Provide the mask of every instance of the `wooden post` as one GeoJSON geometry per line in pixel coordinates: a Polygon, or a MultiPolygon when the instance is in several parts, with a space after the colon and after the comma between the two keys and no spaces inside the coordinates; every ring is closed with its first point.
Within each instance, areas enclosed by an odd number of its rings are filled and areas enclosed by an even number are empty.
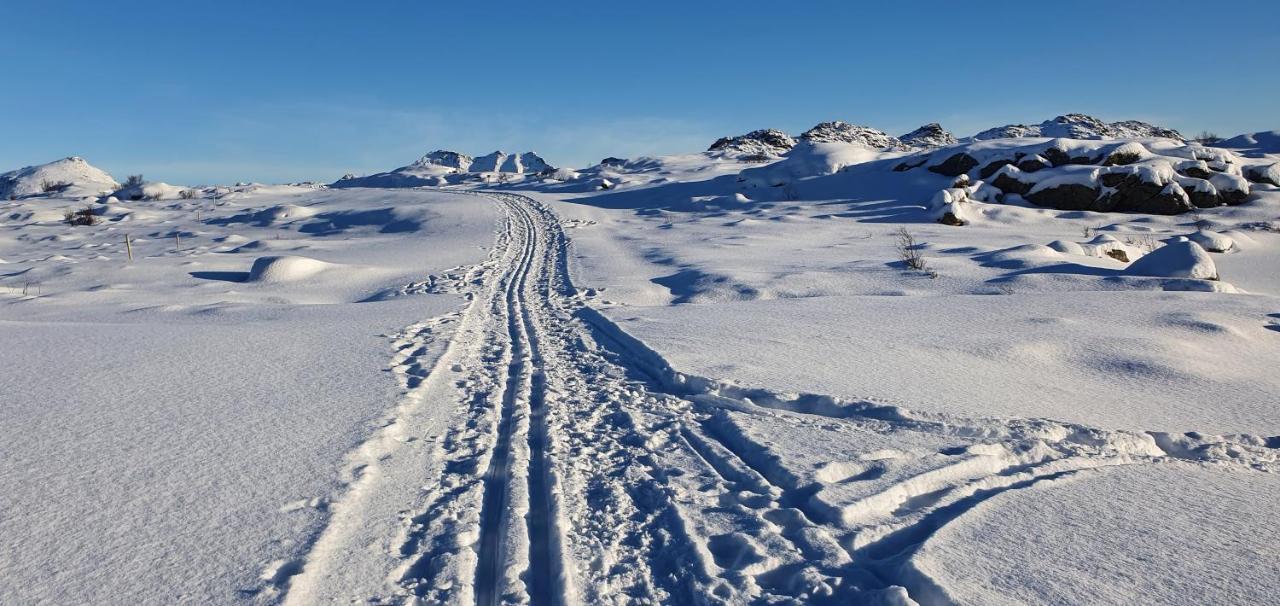
{"type": "Polygon", "coordinates": [[[125,240],[126,248],[129,262],[133,262],[133,258],[130,238],[128,234],[125,234],[124,238],[125,240]]]}
{"type": "Polygon", "coordinates": [[[177,233],[175,233],[175,250],[176,252],[181,250],[180,241],[180,235],[177,233]]]}

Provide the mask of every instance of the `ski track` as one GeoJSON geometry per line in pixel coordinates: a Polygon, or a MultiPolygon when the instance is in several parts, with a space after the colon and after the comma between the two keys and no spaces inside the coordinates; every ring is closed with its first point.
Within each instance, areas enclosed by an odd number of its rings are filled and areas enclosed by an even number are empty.
{"type": "Polygon", "coordinates": [[[275,562],[264,575],[266,594],[296,604],[355,600],[369,603],[490,604],[787,603],[947,604],[945,592],[906,563],[935,530],[992,496],[1103,466],[1185,460],[1271,469],[1276,465],[1275,439],[1115,432],[1048,421],[944,418],[868,402],[749,389],[677,373],[660,357],[593,310],[569,280],[569,242],[550,208],[523,195],[483,193],[504,211],[489,261],[400,289],[387,297],[444,289],[464,294],[470,302],[465,311],[416,324],[397,337],[392,367],[406,395],[386,425],[349,457],[345,492],[329,506],[329,521],[296,561],[275,562]],[[834,485],[878,481],[883,468],[834,469],[830,483],[800,473],[741,422],[754,418],[816,428],[835,426],[877,436],[917,434],[969,444],[940,450],[920,469],[853,500],[827,494],[834,485]]]}

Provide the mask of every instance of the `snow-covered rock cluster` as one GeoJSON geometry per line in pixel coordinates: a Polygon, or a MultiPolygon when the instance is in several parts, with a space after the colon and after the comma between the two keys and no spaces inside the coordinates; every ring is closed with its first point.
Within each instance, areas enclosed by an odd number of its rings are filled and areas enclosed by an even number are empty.
{"type": "Polygon", "coordinates": [[[739,136],[723,137],[717,140],[708,148],[707,152],[718,152],[742,155],[760,156],[766,158],[779,156],[787,152],[796,145],[796,140],[784,132],[774,129],[761,129],[739,136]]]}
{"type": "Polygon", "coordinates": [[[26,167],[0,174],[0,200],[45,194],[52,194],[66,197],[90,195],[95,195],[116,189],[119,185],[110,174],[93,166],[80,157],[69,157],[49,163],[26,167]]]}
{"type": "Polygon", "coordinates": [[[901,143],[909,147],[921,149],[928,149],[947,146],[957,143],[956,136],[942,128],[939,123],[934,122],[922,126],[898,138],[901,143]]]}
{"type": "Polygon", "coordinates": [[[905,158],[895,168],[898,172],[920,168],[950,177],[971,176],[983,180],[999,192],[998,200],[1025,200],[1034,205],[1058,209],[1103,212],[1132,212],[1173,215],[1201,208],[1242,204],[1250,195],[1250,181],[1265,183],[1280,181],[1280,170],[1272,164],[1250,165],[1230,151],[1160,139],[1147,139],[1116,142],[1059,138],[1033,141],[1022,139],[990,141],[948,147],[927,155],[919,154],[905,158]]]}
{"type": "Polygon", "coordinates": [[[876,150],[901,151],[929,149],[955,143],[957,139],[937,123],[927,124],[899,138],[878,129],[837,120],[819,123],[795,138],[777,129],[761,129],[743,135],[721,138],[714,142],[707,151],[752,158],[758,161],[768,161],[783,156],[799,143],[819,144],[824,143],[836,143],[851,144],[876,150]]]}
{"type": "Polygon", "coordinates": [[[850,143],[878,149],[895,149],[903,147],[903,142],[898,139],[880,130],[865,126],[851,124],[841,121],[831,121],[818,124],[801,135],[800,139],[813,143],[850,143]]]}
{"type": "Polygon", "coordinates": [[[1184,137],[1174,129],[1165,128],[1139,121],[1131,120],[1108,123],[1088,115],[1072,113],[1053,118],[1036,125],[1011,124],[986,130],[973,135],[972,140],[984,140],[1010,138],[1047,137],[1078,139],[1109,139],[1132,138],[1167,138],[1185,142],[1184,137]]]}

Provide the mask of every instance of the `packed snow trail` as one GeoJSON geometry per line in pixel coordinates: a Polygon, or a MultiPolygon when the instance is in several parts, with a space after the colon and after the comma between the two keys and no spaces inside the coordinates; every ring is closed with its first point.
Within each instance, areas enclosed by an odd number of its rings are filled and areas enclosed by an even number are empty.
{"type": "Polygon", "coordinates": [[[405,397],[386,427],[350,456],[348,490],[331,505],[329,522],[299,560],[275,564],[264,576],[286,603],[301,604],[354,600],[376,603],[536,604],[948,603],[943,592],[909,565],[909,558],[935,530],[991,496],[1102,466],[1156,463],[1177,458],[1273,468],[1277,457],[1269,441],[1248,436],[1211,437],[1115,432],[1041,420],[999,420],[928,417],[873,403],[746,389],[676,373],[664,360],[588,306],[569,278],[567,239],[554,212],[525,195],[486,193],[502,210],[501,227],[487,263],[455,274],[448,284],[471,299],[465,312],[411,326],[399,340],[394,370],[404,376],[405,397]],[[796,451],[808,448],[799,458],[827,460],[811,478],[796,469],[796,451]],[[834,450],[826,455],[807,437],[822,434],[834,450]],[[801,436],[798,449],[785,444],[791,434],[801,436]]]}

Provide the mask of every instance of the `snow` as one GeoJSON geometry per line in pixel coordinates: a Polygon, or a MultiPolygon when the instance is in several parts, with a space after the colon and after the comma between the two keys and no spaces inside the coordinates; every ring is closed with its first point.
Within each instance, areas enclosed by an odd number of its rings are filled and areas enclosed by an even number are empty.
{"type": "Polygon", "coordinates": [[[70,197],[89,195],[96,195],[105,191],[113,190],[119,185],[110,175],[79,157],[69,157],[45,164],[25,167],[0,174],[0,198],[5,200],[34,195],[44,194],[47,187],[56,187],[60,189],[55,195],[70,197]]]}
{"type": "Polygon", "coordinates": [[[687,603],[1221,603],[1266,601],[1274,591],[1279,418],[1280,366],[1280,188],[1244,179],[1275,159],[1163,138],[1157,128],[1068,116],[1026,138],[944,143],[936,128],[912,145],[862,141],[874,128],[829,125],[855,141],[801,141],[759,157],[737,150],[607,160],[588,168],[552,171],[532,152],[473,158],[441,149],[397,170],[325,186],[236,185],[134,196],[50,192],[0,201],[0,394],[1,483],[0,599],[20,603],[687,603]],[[1173,214],[1052,209],[1024,199],[1052,182],[1200,204],[1173,214]],[[63,216],[89,203],[100,223],[69,226],[63,216]]]}
{"type": "Polygon", "coordinates": [[[1218,280],[1218,273],[1212,258],[1199,244],[1187,239],[1180,240],[1168,243],[1137,260],[1125,270],[1128,275],[1214,280],[1218,280]]]}
{"type": "Polygon", "coordinates": [[[977,505],[929,539],[910,564],[942,594],[938,600],[956,604],[1086,603],[1095,604],[1257,604],[1273,602],[1280,555],[1274,548],[1280,537],[1273,520],[1280,512],[1274,496],[1280,488],[1280,476],[1269,473],[1225,470],[1186,464],[1180,465],[1107,467],[1033,485],[1027,489],[1007,491],[977,505]]]}

